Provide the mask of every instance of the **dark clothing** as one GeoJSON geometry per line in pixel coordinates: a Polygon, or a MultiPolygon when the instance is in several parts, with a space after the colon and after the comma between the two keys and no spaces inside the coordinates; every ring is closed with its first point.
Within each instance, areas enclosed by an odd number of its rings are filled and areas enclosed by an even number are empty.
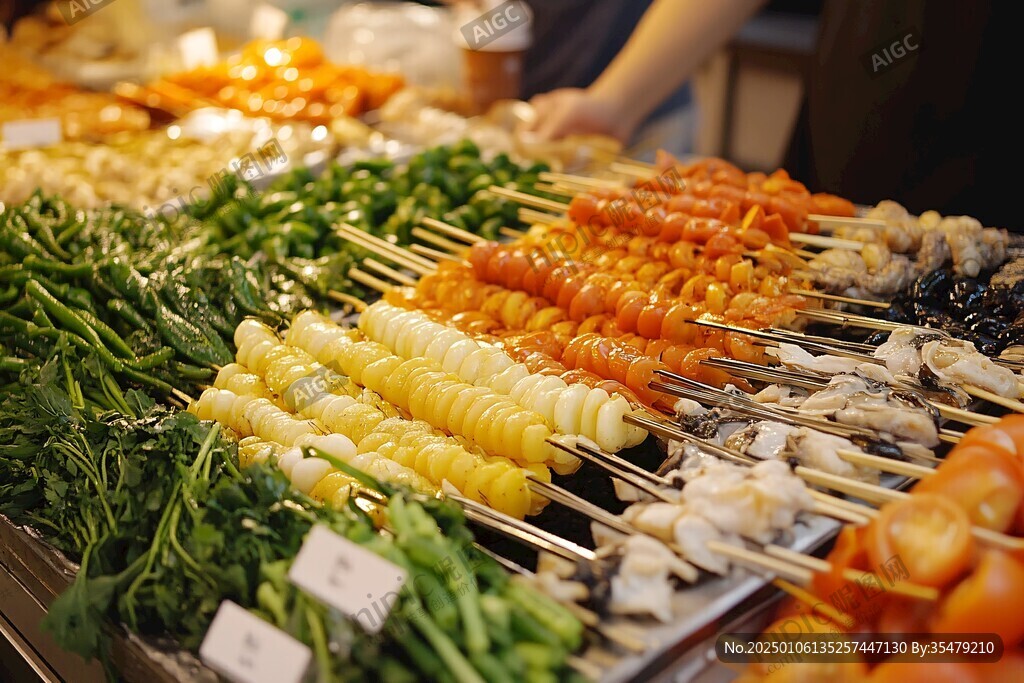
{"type": "Polygon", "coordinates": [[[1015,4],[990,2],[859,2],[852,0],[827,0],[823,9],[819,46],[809,75],[808,94],[785,166],[812,189],[833,192],[865,205],[892,197],[916,213],[929,209],[976,216],[985,224],[1019,229],[1024,226],[1018,214],[1011,213],[1010,163],[1016,162],[1020,136],[1008,89],[1015,87],[1018,47],[1010,34],[1016,22],[1015,4]]]}
{"type": "MultiPolygon", "coordinates": [[[[522,97],[527,100],[534,95],[565,87],[585,88],[595,81],[623,47],[648,7],[652,4],[652,0],[528,0],[533,14],[533,47],[527,52],[522,97]]],[[[651,118],[689,103],[689,89],[683,88],[661,105],[651,118]]]]}

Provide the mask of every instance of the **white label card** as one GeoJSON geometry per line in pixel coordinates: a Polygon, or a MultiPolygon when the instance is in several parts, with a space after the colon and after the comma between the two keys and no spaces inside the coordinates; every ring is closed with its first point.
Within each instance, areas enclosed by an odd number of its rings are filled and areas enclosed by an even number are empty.
{"type": "Polygon", "coordinates": [[[289,21],[289,15],[281,9],[265,3],[261,3],[255,8],[250,25],[250,34],[253,39],[280,40],[283,36],[289,21]]]}
{"type": "Polygon", "coordinates": [[[219,59],[219,52],[214,28],[206,27],[187,32],[181,35],[177,42],[180,55],[185,69],[190,70],[200,67],[216,65],[219,59]]]}
{"type": "Polygon", "coordinates": [[[322,524],[311,529],[289,571],[289,578],[294,584],[357,622],[367,633],[375,634],[382,628],[407,579],[405,570],[333,532],[322,524]]]}
{"type": "Polygon", "coordinates": [[[53,118],[45,118],[43,119],[30,119],[11,121],[2,124],[0,131],[4,145],[10,150],[50,146],[63,141],[61,119],[53,118]]]}
{"type": "Polygon", "coordinates": [[[223,601],[220,606],[199,650],[201,660],[213,670],[235,683],[302,683],[312,659],[311,649],[279,629],[231,601],[223,601]]]}

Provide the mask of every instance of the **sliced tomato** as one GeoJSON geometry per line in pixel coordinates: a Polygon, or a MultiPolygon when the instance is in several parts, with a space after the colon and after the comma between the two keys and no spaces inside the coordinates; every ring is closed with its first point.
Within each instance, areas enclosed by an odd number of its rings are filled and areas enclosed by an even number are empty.
{"type": "Polygon", "coordinates": [[[1017,521],[1017,514],[1024,499],[1024,483],[1016,458],[1001,450],[975,444],[958,448],[951,453],[933,476],[924,479],[915,487],[915,492],[932,493],[945,496],[967,511],[973,524],[1000,532],[1009,531],[1017,521]]]}
{"type": "Polygon", "coordinates": [[[842,528],[832,549],[827,558],[832,570],[815,574],[812,585],[814,593],[825,601],[829,601],[834,596],[841,595],[841,591],[851,584],[843,575],[845,569],[850,568],[865,570],[869,569],[869,561],[864,542],[864,538],[867,527],[859,527],[847,525],[842,528]]]}
{"type": "Polygon", "coordinates": [[[892,596],[886,603],[875,623],[875,631],[879,633],[923,633],[928,632],[928,620],[934,608],[934,604],[926,601],[896,596],[892,596]]]}
{"type": "Polygon", "coordinates": [[[577,224],[583,226],[589,225],[590,221],[599,215],[598,202],[600,201],[595,197],[589,194],[578,194],[571,200],[567,213],[570,219],[577,224]]]}
{"type": "Polygon", "coordinates": [[[1016,647],[1024,637],[1024,564],[1004,552],[990,549],[984,552],[975,570],[958,584],[946,595],[933,618],[931,630],[936,633],[996,633],[1001,637],[1006,648],[1016,647]]]}
{"type": "Polygon", "coordinates": [[[968,568],[972,560],[974,546],[969,517],[963,509],[946,497],[928,493],[920,493],[900,501],[887,504],[880,510],[880,514],[869,526],[866,535],[866,546],[872,566],[882,567],[895,557],[900,558],[907,569],[909,582],[928,586],[943,587],[963,574],[968,568]]]}

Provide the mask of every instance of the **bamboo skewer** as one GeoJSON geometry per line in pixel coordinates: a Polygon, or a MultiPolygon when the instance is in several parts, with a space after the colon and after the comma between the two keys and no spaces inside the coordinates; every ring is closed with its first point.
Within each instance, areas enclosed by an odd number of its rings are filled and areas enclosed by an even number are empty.
{"type": "Polygon", "coordinates": [[[917,479],[926,478],[935,475],[935,470],[931,468],[864,453],[840,449],[836,451],[840,458],[852,464],[879,469],[881,471],[917,479]]]}
{"type": "Polygon", "coordinates": [[[371,258],[368,257],[363,259],[363,266],[380,274],[390,278],[403,285],[410,286],[416,286],[417,280],[413,278],[371,258]]]}
{"type": "MultiPolygon", "coordinates": [[[[803,554],[784,547],[772,544],[764,547],[765,553],[783,560],[799,564],[812,571],[818,573],[831,572],[832,566],[825,560],[803,554]]],[[[925,601],[936,601],[939,596],[939,590],[933,587],[901,582],[897,582],[890,590],[894,593],[925,601]]],[[[862,571],[848,566],[842,571],[844,578],[851,581],[860,581],[871,575],[869,572],[862,571]]]]}
{"type": "Polygon", "coordinates": [[[327,297],[339,303],[351,306],[356,312],[360,313],[367,308],[367,304],[363,301],[353,296],[346,293],[331,290],[327,292],[327,297]]]}
{"type": "Polygon", "coordinates": [[[395,246],[385,241],[343,224],[337,231],[339,236],[367,249],[386,259],[394,262],[420,275],[426,275],[431,273],[437,268],[435,264],[424,258],[395,246]]]}
{"type": "Polygon", "coordinates": [[[1024,403],[1018,400],[1004,397],[984,389],[971,385],[964,385],[964,390],[970,395],[1004,407],[1019,413],[1024,413],[1024,403]]]}
{"type": "Polygon", "coordinates": [[[411,231],[411,235],[442,250],[455,254],[465,251],[465,245],[457,243],[422,228],[414,227],[411,231]]]}
{"type": "Polygon", "coordinates": [[[443,234],[459,239],[471,244],[484,241],[483,238],[470,232],[433,218],[425,217],[419,222],[423,225],[443,234]]]}
{"type": "Polygon", "coordinates": [[[517,213],[519,220],[524,223],[529,224],[551,225],[557,223],[560,219],[559,217],[549,213],[538,211],[525,207],[520,207],[517,213]]]}
{"type": "Polygon", "coordinates": [[[348,271],[349,278],[365,286],[378,291],[382,293],[386,293],[391,290],[394,286],[354,267],[348,271]]]}
{"type": "Polygon", "coordinates": [[[410,249],[418,255],[425,256],[436,261],[446,261],[458,263],[462,263],[463,259],[446,252],[431,248],[418,244],[411,244],[410,249]]]}
{"type": "Polygon", "coordinates": [[[869,227],[881,229],[885,229],[888,225],[884,220],[859,217],[843,217],[821,214],[808,214],[807,219],[816,223],[821,227],[827,227],[830,229],[847,226],[854,227],[869,227]]]}
{"type": "Polygon", "coordinates": [[[811,298],[815,298],[828,301],[832,301],[882,309],[887,309],[892,306],[888,303],[830,294],[803,289],[794,288],[789,290],[791,294],[797,294],[811,298]]]}
{"type": "Polygon", "coordinates": [[[506,188],[497,185],[493,185],[488,188],[489,192],[498,196],[515,201],[521,204],[537,209],[543,209],[549,211],[553,211],[559,214],[564,214],[568,209],[570,205],[564,203],[558,202],[526,193],[506,188]]]}
{"type": "Polygon", "coordinates": [[[824,236],[798,232],[790,232],[789,237],[790,241],[816,247],[828,249],[836,249],[852,251],[861,251],[866,245],[866,243],[845,239],[824,236]]]}
{"type": "Polygon", "coordinates": [[[500,235],[514,239],[520,239],[525,236],[526,233],[520,231],[512,228],[506,227],[502,227],[498,229],[500,235]]]}

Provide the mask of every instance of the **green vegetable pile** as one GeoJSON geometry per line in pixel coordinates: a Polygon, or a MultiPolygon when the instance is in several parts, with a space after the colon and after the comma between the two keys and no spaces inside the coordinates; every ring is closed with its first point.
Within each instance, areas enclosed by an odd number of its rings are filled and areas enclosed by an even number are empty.
{"type": "Polygon", "coordinates": [[[0,392],[0,511],[18,523],[31,524],[82,565],[75,581],[53,604],[43,625],[61,646],[87,657],[107,658],[107,623],[121,623],[142,635],[172,635],[186,648],[197,649],[221,601],[229,598],[312,647],[318,681],[450,681],[460,683],[572,680],[576,675],[566,666],[567,655],[582,644],[582,626],[566,609],[506,574],[494,561],[474,548],[461,511],[454,505],[384,485],[336,461],[336,467],[359,479],[385,509],[389,534],[383,536],[354,498],[344,509],[325,508],[292,489],[281,472],[258,464],[239,472],[235,445],[222,436],[217,426],[157,405],[139,390],[121,390],[95,349],[78,347],[61,337],[50,340],[45,362],[0,370],[0,381],[9,382],[0,392]],[[287,572],[309,530],[319,523],[404,568],[410,576],[381,634],[374,637],[288,582],[287,572]]]}
{"type": "Polygon", "coordinates": [[[231,340],[235,327],[245,316],[256,316],[273,325],[297,311],[314,306],[326,294],[319,282],[324,271],[335,266],[328,258],[318,264],[295,258],[281,265],[256,256],[244,262],[238,257],[225,255],[212,232],[193,220],[151,220],[137,212],[116,208],[79,212],[60,199],[36,194],[23,204],[0,211],[0,328],[4,332],[2,354],[8,362],[40,357],[41,339],[64,338],[84,351],[91,348],[112,372],[166,397],[174,387],[189,393],[212,376],[212,367],[232,362],[231,340]]]}
{"type": "MultiPolygon", "coordinates": [[[[293,256],[309,258],[347,251],[360,258],[364,253],[336,235],[334,230],[342,221],[369,233],[407,245],[413,241],[411,230],[425,217],[435,218],[490,239],[497,239],[501,226],[518,227],[517,205],[484,191],[495,184],[531,192],[540,172],[548,170],[545,164],[519,166],[502,153],[485,163],[475,145],[469,140],[452,145],[433,148],[416,155],[404,166],[385,160],[367,160],[348,165],[332,164],[316,179],[307,168],[298,169],[277,180],[262,196],[251,196],[221,205],[205,205],[193,214],[213,224],[222,233],[222,246],[229,251],[246,259],[259,249],[274,261],[293,256]]],[[[341,283],[332,283],[332,288],[341,289],[341,283]]]]}
{"type": "Polygon", "coordinates": [[[411,230],[423,217],[433,217],[493,239],[502,225],[517,226],[516,205],[484,191],[492,183],[529,189],[545,166],[521,167],[502,154],[485,163],[472,141],[427,150],[400,167],[387,160],[366,160],[347,166],[333,164],[316,180],[305,167],[282,177],[262,196],[237,177],[230,176],[214,198],[191,206],[187,215],[149,217],[129,209],[77,210],[59,198],[36,193],[24,204],[0,208],[0,366],[40,357],[40,339],[64,338],[84,351],[93,348],[110,371],[164,399],[176,389],[193,396],[212,376],[212,368],[232,362],[232,332],[244,316],[255,316],[274,326],[298,311],[324,304],[332,291],[362,295],[347,276],[350,265],[369,253],[339,237],[334,230],[342,221],[405,245],[412,241],[411,230]]]}

